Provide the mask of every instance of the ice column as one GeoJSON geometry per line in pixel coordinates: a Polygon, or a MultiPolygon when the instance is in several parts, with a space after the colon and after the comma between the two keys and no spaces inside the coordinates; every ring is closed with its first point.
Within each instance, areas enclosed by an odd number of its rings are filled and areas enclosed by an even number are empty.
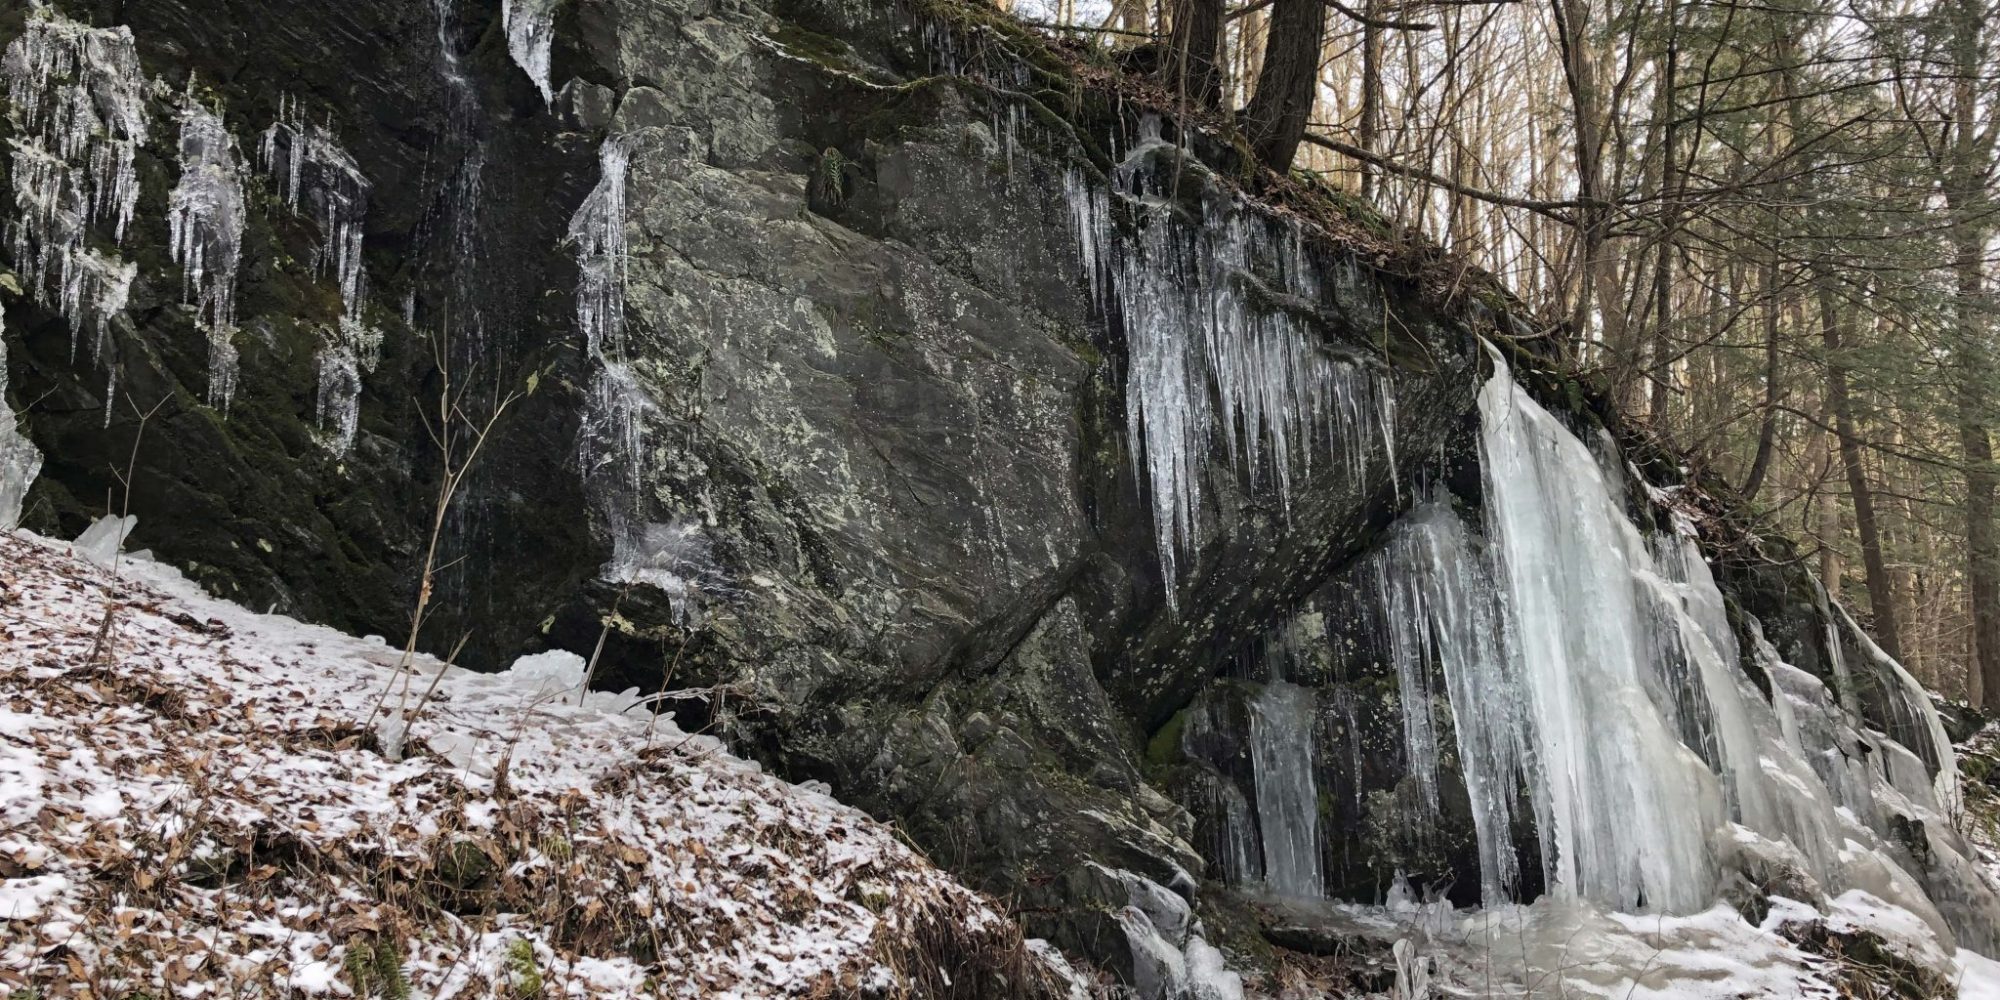
{"type": "Polygon", "coordinates": [[[5,401],[8,377],[4,328],[4,313],[0,313],[0,531],[11,531],[19,523],[26,494],[39,472],[42,464],[42,454],[19,430],[15,413],[5,401]]]}
{"type": "Polygon", "coordinates": [[[1251,742],[1259,823],[1262,833],[1265,880],[1272,893],[1299,898],[1318,898],[1325,892],[1318,836],[1318,798],[1313,770],[1315,699],[1311,690],[1274,679],[1250,702],[1251,742]]]}
{"type": "Polygon", "coordinates": [[[1425,764],[1414,750],[1411,765],[1435,796],[1435,737],[1430,735],[1429,675],[1434,663],[1443,674],[1450,702],[1456,707],[1454,730],[1480,850],[1483,899],[1496,904],[1512,898],[1520,877],[1511,835],[1522,787],[1537,782],[1526,696],[1501,644],[1501,613],[1484,557],[1474,546],[1469,532],[1446,500],[1431,500],[1420,506],[1398,525],[1375,560],[1378,585],[1384,600],[1391,653],[1403,692],[1407,742],[1425,744],[1430,758],[1425,764]]]}

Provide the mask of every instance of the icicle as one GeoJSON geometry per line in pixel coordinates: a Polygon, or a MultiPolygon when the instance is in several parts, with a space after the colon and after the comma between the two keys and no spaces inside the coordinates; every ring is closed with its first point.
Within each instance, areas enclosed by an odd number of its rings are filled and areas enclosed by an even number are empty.
{"type": "Polygon", "coordinates": [[[135,151],[147,141],[150,127],[145,98],[149,84],[140,67],[129,27],[94,29],[38,7],[29,15],[25,33],[10,44],[0,62],[13,122],[11,186],[17,214],[7,225],[9,253],[36,300],[57,307],[77,337],[86,328],[98,333],[92,345],[100,363],[110,364],[102,349],[110,317],[123,310],[134,267],[86,245],[91,228],[104,226],[112,243],[122,242],[140,194],[135,151]]]}
{"type": "Polygon", "coordinates": [[[1315,716],[1315,699],[1311,690],[1274,679],[1251,702],[1251,744],[1255,776],[1257,807],[1262,836],[1266,886],[1276,894],[1300,898],[1319,898],[1325,893],[1318,834],[1318,796],[1313,772],[1315,716]]]}
{"type": "Polygon", "coordinates": [[[307,212],[322,228],[322,244],[313,255],[315,269],[333,269],[346,315],[358,318],[363,310],[365,291],[362,244],[371,185],[354,160],[325,127],[302,121],[295,105],[281,104],[280,116],[264,133],[262,148],[263,165],[276,182],[279,195],[293,211],[307,212]]]}
{"type": "Polygon", "coordinates": [[[552,104],[553,94],[550,81],[551,57],[554,35],[554,19],[560,0],[502,0],[503,27],[507,36],[509,52],[515,62],[529,77],[543,97],[546,104],[552,104]]]}
{"type": "Polygon", "coordinates": [[[226,411],[233,397],[237,374],[237,351],[234,345],[236,285],[246,217],[241,172],[234,141],[220,117],[190,100],[181,117],[180,155],[181,177],[169,200],[168,221],[173,259],[184,268],[184,296],[197,304],[197,320],[208,334],[209,348],[209,404],[226,411]]]}
{"type": "Polygon", "coordinates": [[[4,310],[0,310],[0,532],[11,531],[19,524],[27,492],[39,474],[43,459],[38,449],[19,431],[16,415],[6,401],[8,376],[4,310]]]}
{"type": "Polygon", "coordinates": [[[366,278],[363,259],[363,241],[368,200],[372,185],[327,128],[303,122],[296,104],[281,98],[279,116],[265,131],[261,145],[262,164],[276,184],[279,195],[293,211],[309,214],[320,226],[323,241],[313,256],[316,271],[332,270],[340,292],[344,312],[336,328],[324,335],[316,363],[318,374],[316,412],[322,443],[336,456],[346,455],[358,431],[362,376],[372,372],[379,358],[382,334],[366,322],[366,278]]]}
{"type": "MultiPolygon", "coordinates": [[[[1410,734],[1410,688],[1429,693],[1428,672],[1433,661],[1443,673],[1451,703],[1468,708],[1455,713],[1454,730],[1480,852],[1483,896],[1490,905],[1510,900],[1518,884],[1518,868],[1512,838],[1515,805],[1524,781],[1536,782],[1526,696],[1500,645],[1501,619],[1492,578],[1459,518],[1445,501],[1427,501],[1399,524],[1375,562],[1400,687],[1405,688],[1406,742],[1435,738],[1410,734]],[[1426,679],[1420,686],[1405,678],[1420,672],[1426,679]]],[[[1429,764],[1431,787],[1435,788],[1435,764],[1429,764]]],[[[1421,710],[1428,729],[1429,704],[1421,710]]]]}
{"type": "Polygon", "coordinates": [[[1110,199],[1074,171],[1066,175],[1064,196],[1095,306],[1121,326],[1128,349],[1127,421],[1136,476],[1146,484],[1169,605],[1174,608],[1180,561],[1202,544],[1204,483],[1212,448],[1219,438],[1229,463],[1253,490],[1268,491],[1289,511],[1295,480],[1329,459],[1359,477],[1377,450],[1390,456],[1395,410],[1386,382],[1362,367],[1329,356],[1313,323],[1262,302],[1247,289],[1259,285],[1264,295],[1317,302],[1322,282],[1298,228],[1270,222],[1235,203],[1211,208],[1200,225],[1182,225],[1160,193],[1150,190],[1151,153],[1166,147],[1157,120],[1148,119],[1140,143],[1112,175],[1112,189],[1140,218],[1135,236],[1126,237],[1110,224],[1110,199]],[[1269,276],[1254,271],[1252,262],[1269,263],[1269,276]]]}

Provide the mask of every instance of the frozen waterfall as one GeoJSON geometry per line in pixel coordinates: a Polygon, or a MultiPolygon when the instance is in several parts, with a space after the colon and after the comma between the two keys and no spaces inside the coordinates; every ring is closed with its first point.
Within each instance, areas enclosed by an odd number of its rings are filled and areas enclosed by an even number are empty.
{"type": "Polygon", "coordinates": [[[1377,558],[1377,580],[1396,626],[1390,644],[1409,712],[1428,713],[1428,705],[1411,705],[1409,687],[1434,668],[1444,675],[1479,844],[1484,895],[1494,903],[1510,896],[1517,879],[1514,846],[1518,803],[1529,806],[1549,892],[1617,909],[1693,912],[1713,902],[1722,874],[1747,856],[1782,859],[1828,890],[1863,889],[1977,937],[1992,933],[1992,891],[1941,868],[1919,880],[1898,862],[1885,802],[1904,815],[1937,820],[1925,851],[1947,861],[1958,856],[1949,832],[1951,751],[1920,688],[1844,621],[1892,697],[1888,714],[1918,751],[1866,730],[1817,679],[1784,663],[1750,623],[1751,651],[1773,684],[1770,698],[1750,681],[1724,599],[1686,524],[1649,538],[1628,517],[1620,482],[1560,420],[1540,406],[1500,367],[1479,394],[1485,515],[1483,541],[1444,500],[1426,502],[1397,526],[1377,558]],[[1918,886],[1955,903],[1934,908],[1918,886]]]}

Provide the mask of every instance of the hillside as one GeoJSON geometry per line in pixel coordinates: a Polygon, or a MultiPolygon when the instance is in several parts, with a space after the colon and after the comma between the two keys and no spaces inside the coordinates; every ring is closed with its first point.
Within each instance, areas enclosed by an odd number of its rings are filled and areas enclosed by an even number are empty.
{"type": "Polygon", "coordinates": [[[635,692],[579,696],[583,662],[540,656],[497,675],[469,674],[422,656],[401,676],[394,648],[209,599],[166,566],[126,556],[117,576],[44,539],[0,536],[0,765],[0,981],[21,996],[235,995],[709,997],[953,995],[950,982],[1002,979],[1009,994],[1059,996],[1056,976],[997,906],[933,867],[886,827],[816,791],[783,782],[645,710],[635,692]],[[387,753],[369,716],[386,695],[388,717],[408,705],[409,733],[401,754],[387,753]]]}

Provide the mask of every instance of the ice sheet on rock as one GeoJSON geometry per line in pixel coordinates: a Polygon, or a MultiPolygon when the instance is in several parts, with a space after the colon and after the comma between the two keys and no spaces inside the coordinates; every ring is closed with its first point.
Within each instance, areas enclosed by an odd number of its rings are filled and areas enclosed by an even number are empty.
{"type": "Polygon", "coordinates": [[[1086,862],[1100,877],[1124,887],[1128,901],[1114,916],[1125,936],[1133,964],[1134,985],[1141,1000],[1242,1000],[1244,994],[1240,975],[1228,969],[1223,955],[1204,939],[1186,901],[1177,893],[1134,873],[1086,862]]]}
{"type": "Polygon", "coordinates": [[[140,194],[135,153],[148,139],[150,122],[146,102],[149,83],[140,66],[129,27],[92,28],[37,5],[29,14],[23,34],[10,43],[0,61],[12,123],[10,182],[16,213],[6,224],[8,252],[36,300],[55,307],[69,323],[74,339],[87,329],[95,332],[94,353],[104,363],[103,338],[110,317],[123,310],[135,267],[88,245],[94,230],[114,244],[122,241],[140,194]]]}
{"type": "Polygon", "coordinates": [[[317,381],[315,397],[316,419],[322,441],[335,455],[344,455],[350,450],[358,433],[363,376],[372,372],[379,362],[382,338],[380,330],[351,317],[343,317],[334,329],[322,331],[320,347],[315,358],[317,381]]]}
{"type": "Polygon", "coordinates": [[[1189,1000],[1244,1000],[1245,995],[1241,975],[1228,969],[1222,953],[1200,937],[1194,937],[1189,942],[1185,951],[1189,1000]]]}
{"type": "Polygon", "coordinates": [[[1314,734],[1316,723],[1316,700],[1312,690],[1278,680],[1267,683],[1250,702],[1250,736],[1259,824],[1262,835],[1264,877],[1267,889],[1280,896],[1315,899],[1325,894],[1318,825],[1319,801],[1314,771],[1314,734]]]}
{"type": "Polygon", "coordinates": [[[14,529],[20,522],[27,493],[39,474],[43,459],[41,453],[19,428],[17,416],[6,400],[8,384],[7,351],[5,335],[4,306],[0,306],[0,534],[14,529]]]}
{"type": "Polygon", "coordinates": [[[550,80],[551,58],[554,33],[554,18],[561,0],[503,0],[502,12],[503,28],[507,36],[508,50],[515,63],[527,74],[547,103],[552,103],[553,97],[550,80]]]}
{"type": "Polygon", "coordinates": [[[1920,756],[1931,774],[1929,796],[1930,804],[1949,825],[1964,811],[1955,751],[1928,692],[1902,665],[1878,646],[1841,606],[1835,612],[1841,624],[1869,662],[1880,700],[1885,704],[1887,734],[1920,756]]]}
{"type": "Polygon", "coordinates": [[[172,257],[184,270],[183,296],[197,305],[197,319],[209,339],[209,404],[226,411],[234,394],[237,372],[235,297],[245,219],[245,206],[240,163],[235,141],[219,115],[201,106],[190,96],[181,116],[179,147],[180,178],[169,199],[168,218],[172,257]]]}
{"type": "Polygon", "coordinates": [[[573,245],[580,273],[577,295],[577,316],[589,356],[621,360],[624,348],[624,276],[627,258],[625,231],[627,174],[630,167],[631,139],[613,136],[599,147],[600,179],[573,215],[568,228],[568,239],[573,245]]]}
{"type": "Polygon", "coordinates": [[[579,435],[579,462],[590,503],[612,540],[613,554],[600,573],[607,581],[650,586],[667,594],[683,624],[697,620],[701,597],[720,586],[705,533],[693,522],[658,523],[647,520],[646,478],[649,467],[649,431],[660,412],[637,369],[625,356],[626,186],[634,140],[616,135],[600,145],[600,179],[570,219],[567,237],[575,252],[579,270],[575,309],[591,377],[579,435]]]}

